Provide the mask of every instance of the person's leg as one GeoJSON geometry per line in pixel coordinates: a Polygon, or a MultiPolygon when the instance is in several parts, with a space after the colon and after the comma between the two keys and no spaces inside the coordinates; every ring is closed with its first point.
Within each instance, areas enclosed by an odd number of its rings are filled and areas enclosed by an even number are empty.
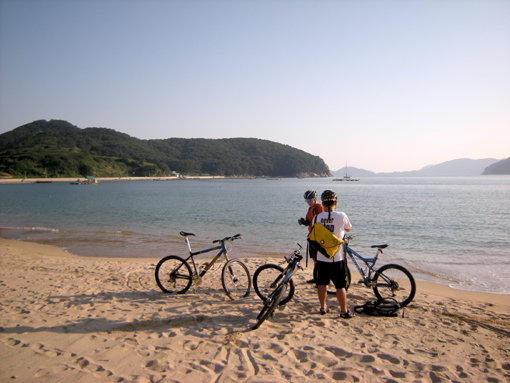
{"type": "Polygon", "coordinates": [[[329,312],[326,301],[327,297],[327,285],[318,285],[317,288],[320,303],[321,307],[320,310],[320,314],[323,315],[329,312]]]}
{"type": "Polygon", "coordinates": [[[328,312],[326,301],[327,295],[327,287],[330,282],[330,263],[318,262],[316,263],[317,279],[316,281],[317,285],[317,291],[320,304],[320,311],[322,315],[328,312]]]}
{"type": "Polygon", "coordinates": [[[347,306],[347,297],[346,290],[345,288],[341,288],[336,290],[336,296],[340,307],[341,313],[345,313],[348,311],[347,306]]]}
{"type": "Polygon", "coordinates": [[[320,303],[321,309],[326,310],[327,310],[326,302],[327,292],[327,286],[325,285],[318,285],[318,290],[317,288],[319,301],[320,303]]]}
{"type": "Polygon", "coordinates": [[[348,314],[347,299],[346,285],[347,279],[347,274],[346,263],[342,261],[334,263],[334,274],[332,278],[335,285],[336,291],[337,300],[339,304],[341,313],[341,317],[349,318],[353,316],[349,313],[348,314]]]}

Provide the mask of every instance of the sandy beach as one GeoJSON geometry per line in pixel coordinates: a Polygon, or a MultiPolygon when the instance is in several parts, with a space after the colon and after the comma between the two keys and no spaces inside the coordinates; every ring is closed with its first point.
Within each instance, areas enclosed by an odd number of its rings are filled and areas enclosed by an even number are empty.
{"type": "MultiPolygon", "coordinates": [[[[154,269],[158,259],[116,259],[77,257],[57,247],[0,238],[1,313],[0,318],[0,381],[25,382],[324,382],[335,381],[358,382],[510,382],[510,296],[460,291],[431,283],[419,282],[416,299],[396,318],[372,317],[361,314],[350,320],[339,319],[336,310],[324,316],[319,315],[315,288],[305,282],[311,276],[311,266],[295,275],[296,294],[291,302],[255,331],[248,331],[261,307],[261,302],[254,292],[245,300],[232,302],[224,295],[220,280],[221,264],[206,275],[200,286],[182,295],[166,295],[159,290],[154,280],[154,269]]],[[[349,289],[350,307],[374,298],[372,291],[358,284],[349,289]]],[[[244,258],[251,272],[269,259],[244,258]]],[[[329,307],[337,308],[334,296],[328,296],[329,307]]],[[[272,263],[282,263],[283,257],[270,259],[272,263]]]]}

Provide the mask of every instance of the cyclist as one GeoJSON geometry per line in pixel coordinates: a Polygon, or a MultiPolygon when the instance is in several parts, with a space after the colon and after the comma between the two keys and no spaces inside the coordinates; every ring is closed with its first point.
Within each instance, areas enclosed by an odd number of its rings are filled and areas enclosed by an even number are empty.
{"type": "MultiPolygon", "coordinates": [[[[336,289],[336,295],[340,308],[340,317],[348,319],[355,315],[348,311],[347,304],[346,282],[347,280],[347,266],[345,250],[345,246],[341,245],[335,255],[331,259],[319,252],[317,253],[316,264],[317,271],[318,297],[321,305],[320,312],[322,316],[329,311],[326,305],[327,290],[327,286],[332,280],[336,289]]],[[[337,202],[337,197],[336,193],[330,190],[325,190],[321,196],[322,204],[325,210],[316,216],[316,222],[319,222],[327,228],[339,238],[343,238],[346,232],[351,231],[351,224],[345,212],[336,212],[337,202]]]]}
{"type": "MultiPolygon", "coordinates": [[[[317,202],[316,192],[312,190],[309,190],[304,193],[304,198],[309,207],[307,212],[305,218],[301,218],[297,221],[299,225],[303,225],[308,227],[308,232],[310,232],[312,228],[312,222],[315,216],[320,213],[324,211],[323,206],[317,202]]],[[[308,247],[307,248],[307,252],[313,260],[315,266],[316,260],[317,251],[308,247]]],[[[307,282],[314,282],[312,280],[307,282]]]]}

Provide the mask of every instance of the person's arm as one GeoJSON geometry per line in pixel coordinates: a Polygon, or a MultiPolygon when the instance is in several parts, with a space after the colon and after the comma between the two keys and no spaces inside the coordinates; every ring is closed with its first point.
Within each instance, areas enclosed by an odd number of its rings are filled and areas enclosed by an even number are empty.
{"type": "Polygon", "coordinates": [[[344,229],[346,232],[350,232],[352,227],[350,221],[346,215],[344,215],[344,229]]]}

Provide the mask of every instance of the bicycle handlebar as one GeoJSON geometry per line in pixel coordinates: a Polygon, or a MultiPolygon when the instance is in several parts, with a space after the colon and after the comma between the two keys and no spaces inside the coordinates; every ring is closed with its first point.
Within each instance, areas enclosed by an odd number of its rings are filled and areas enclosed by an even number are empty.
{"type": "Polygon", "coordinates": [[[303,255],[301,255],[302,246],[298,243],[299,248],[293,251],[293,253],[289,255],[291,256],[286,256],[284,257],[287,262],[290,263],[295,260],[296,260],[297,263],[303,259],[303,255]]]}
{"type": "Polygon", "coordinates": [[[234,234],[236,235],[226,237],[222,239],[215,240],[211,243],[222,243],[229,240],[234,240],[239,239],[241,238],[241,234],[234,234]]]}
{"type": "Polygon", "coordinates": [[[353,234],[349,234],[351,235],[344,235],[344,236],[343,240],[346,245],[348,245],[350,241],[351,240],[356,236],[353,234]]]}

